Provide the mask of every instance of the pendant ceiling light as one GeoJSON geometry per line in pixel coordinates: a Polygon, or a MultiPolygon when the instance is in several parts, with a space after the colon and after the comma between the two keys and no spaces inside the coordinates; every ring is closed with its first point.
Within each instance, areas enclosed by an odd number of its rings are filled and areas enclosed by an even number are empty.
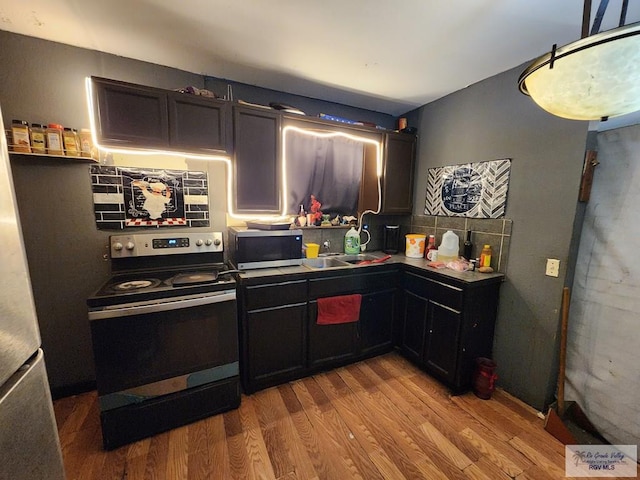
{"type": "Polygon", "coordinates": [[[539,106],[553,115],[576,120],[601,120],[634,112],[640,110],[640,23],[624,25],[628,0],[623,0],[619,27],[599,34],[600,24],[609,0],[601,0],[591,32],[588,36],[591,1],[585,0],[583,16],[582,39],[558,48],[554,44],[552,51],[535,60],[519,77],[519,88],[522,93],[530,96],[539,106]]]}

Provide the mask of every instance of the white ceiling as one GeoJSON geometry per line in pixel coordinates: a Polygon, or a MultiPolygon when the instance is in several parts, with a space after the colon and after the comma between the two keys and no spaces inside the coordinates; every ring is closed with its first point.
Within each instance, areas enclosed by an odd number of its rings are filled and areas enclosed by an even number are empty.
{"type": "MultiPolygon", "coordinates": [[[[550,50],[553,43],[564,45],[580,38],[583,4],[578,0],[274,0],[0,0],[0,29],[212,76],[397,115],[531,60],[550,50]]],[[[610,0],[602,30],[617,26],[622,0],[610,0]]],[[[626,24],[640,20],[640,1],[631,0],[626,24]]],[[[592,20],[599,2],[594,0],[592,20]]]]}

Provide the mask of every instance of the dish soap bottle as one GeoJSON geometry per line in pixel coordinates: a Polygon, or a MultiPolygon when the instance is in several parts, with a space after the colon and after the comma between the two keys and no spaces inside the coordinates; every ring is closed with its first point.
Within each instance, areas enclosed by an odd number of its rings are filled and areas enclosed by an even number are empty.
{"type": "Polygon", "coordinates": [[[360,254],[360,237],[358,233],[352,225],[350,230],[345,234],[344,244],[344,248],[345,254],[360,254]]]}

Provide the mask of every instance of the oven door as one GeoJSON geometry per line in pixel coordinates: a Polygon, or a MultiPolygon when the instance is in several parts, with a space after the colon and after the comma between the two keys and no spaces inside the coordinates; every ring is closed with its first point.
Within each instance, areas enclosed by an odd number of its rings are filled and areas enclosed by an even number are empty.
{"type": "Polygon", "coordinates": [[[97,387],[102,411],[108,410],[235,376],[239,374],[238,334],[235,289],[196,296],[181,297],[152,302],[139,302],[135,304],[104,308],[98,311],[90,311],[89,316],[94,353],[97,387]]]}

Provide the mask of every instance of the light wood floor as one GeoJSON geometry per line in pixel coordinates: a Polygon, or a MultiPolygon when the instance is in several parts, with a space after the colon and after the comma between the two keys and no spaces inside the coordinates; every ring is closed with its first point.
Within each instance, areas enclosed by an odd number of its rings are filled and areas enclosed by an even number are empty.
{"type": "Polygon", "coordinates": [[[171,479],[306,479],[442,479],[539,480],[564,478],[564,446],[543,429],[543,423],[534,410],[499,389],[490,400],[481,400],[470,393],[454,397],[440,384],[395,353],[383,356],[243,397],[240,408],[108,452],[102,450],[96,392],[58,400],[54,403],[68,479],[171,479]]]}

